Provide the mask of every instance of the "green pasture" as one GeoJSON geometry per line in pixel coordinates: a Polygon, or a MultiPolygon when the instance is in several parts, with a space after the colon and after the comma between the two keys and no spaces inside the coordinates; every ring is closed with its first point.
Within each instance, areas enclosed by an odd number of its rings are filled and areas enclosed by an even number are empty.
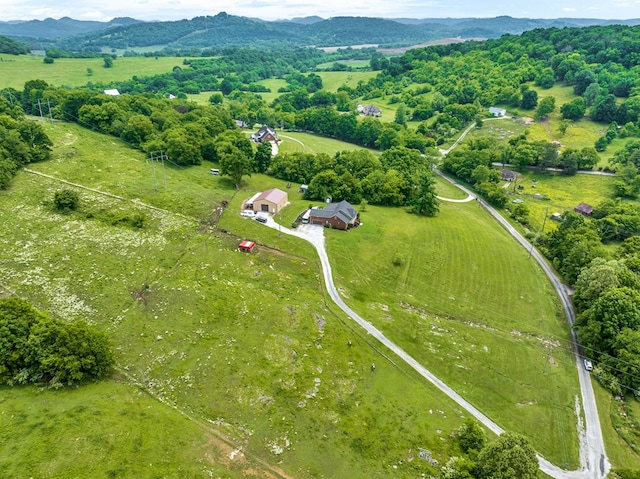
{"type": "Polygon", "coordinates": [[[598,384],[594,379],[592,382],[597,402],[599,416],[606,447],[607,455],[614,468],[623,469],[640,469],[640,452],[638,452],[637,423],[640,419],[640,403],[629,395],[622,402],[614,398],[611,393],[598,384]]]}
{"type": "Polygon", "coordinates": [[[370,65],[370,60],[341,60],[339,61],[329,62],[317,65],[317,69],[325,69],[330,68],[336,63],[344,64],[353,68],[368,68],[370,65]]]}
{"type": "MultiPolygon", "coordinates": [[[[301,152],[315,154],[324,153],[333,156],[336,152],[341,151],[359,149],[364,149],[362,146],[330,138],[320,136],[308,133],[287,131],[278,132],[279,138],[283,140],[279,147],[280,153],[288,153],[301,152]]],[[[381,153],[376,150],[368,149],[375,154],[381,153]]]]}
{"type": "Polygon", "coordinates": [[[327,241],[336,283],[350,305],[477,407],[504,427],[528,435],[539,451],[556,463],[576,467],[578,446],[575,434],[574,399],[578,386],[568,329],[551,286],[535,262],[507,233],[474,202],[459,204],[441,202],[440,213],[436,218],[419,218],[402,210],[369,206],[361,216],[363,226],[348,233],[329,231],[327,241]]]}
{"type": "Polygon", "coordinates": [[[2,387],[0,399],[0,476],[5,477],[54,477],[59,478],[82,477],[204,477],[209,474],[231,478],[241,478],[252,469],[262,470],[266,478],[268,469],[251,460],[231,461],[227,456],[234,449],[216,437],[206,425],[193,422],[154,399],[137,387],[117,381],[106,381],[71,389],[49,390],[32,387],[2,387]]]}
{"type": "MultiPolygon", "coordinates": [[[[60,410],[75,401],[86,406],[86,414],[75,415],[76,427],[54,426],[62,412],[41,418],[42,396],[27,388],[14,389],[24,422],[11,424],[9,440],[1,446],[23,458],[2,465],[11,477],[40,474],[29,469],[35,462],[65,468],[74,458],[60,455],[77,444],[107,442],[107,446],[92,450],[96,477],[126,473],[140,435],[118,440],[125,420],[129,430],[144,433],[148,428],[174,422],[179,425],[166,427],[166,435],[179,426],[184,431],[176,439],[184,448],[182,477],[208,477],[209,471],[224,477],[237,477],[211,456],[201,422],[229,437],[233,445],[298,477],[370,478],[387,476],[392,464],[396,477],[414,477],[436,471],[416,456],[420,448],[429,450],[442,464],[452,452],[449,436],[466,414],[406,368],[385,359],[371,340],[324,297],[318,261],[311,245],[239,216],[242,200],[267,187],[284,187],[283,183],[258,174],[246,180],[238,193],[221,178],[208,176],[207,167],[168,171],[166,190],[153,191],[149,167],[136,151],[116,155],[123,146],[109,137],[99,147],[99,135],[57,122],[52,128],[55,160],[31,166],[58,179],[22,172],[9,189],[0,193],[0,222],[6,226],[0,239],[0,276],[4,285],[56,317],[86,321],[107,332],[113,344],[119,369],[165,405],[147,398],[129,414],[120,401],[104,408],[98,396],[121,387],[122,402],[135,393],[127,383],[118,387],[109,381],[75,391],[73,402],[62,397],[67,391],[44,391],[48,395],[60,394],[60,410]],[[81,211],[61,215],[52,209],[51,196],[62,187],[79,191],[81,211]],[[112,222],[111,218],[144,213],[148,224],[140,230],[112,222]],[[259,245],[252,255],[235,250],[241,239],[252,239],[259,245]],[[123,200],[59,182],[58,178],[121,196],[123,200]],[[94,437],[103,424],[113,424],[113,438],[94,437]],[[192,426],[180,426],[181,417],[170,405],[194,418],[192,426]],[[153,406],[148,423],[135,415],[137,409],[153,406]],[[114,471],[110,458],[124,457],[123,472],[114,471]],[[43,447],[65,434],[59,449],[43,447]],[[219,209],[222,197],[230,202],[224,210],[219,209]],[[100,421],[88,424],[100,410],[100,421]],[[151,203],[162,210],[144,207],[151,203]]],[[[181,449],[162,446],[165,435],[143,443],[145,462],[171,467],[181,449]]]]}
{"type": "MultiPolygon", "coordinates": [[[[45,125],[55,144],[52,161],[30,166],[57,179],[22,172],[9,190],[0,192],[0,223],[7,226],[0,240],[0,277],[5,285],[54,316],[72,320],[86,320],[110,334],[119,367],[152,396],[191,415],[193,443],[185,443],[185,457],[196,457],[203,422],[230,437],[233,444],[296,477],[387,478],[392,465],[394,477],[412,477],[436,472],[416,456],[419,448],[428,449],[442,464],[452,452],[449,435],[466,414],[405,366],[385,359],[385,352],[331,303],[324,293],[319,263],[311,245],[239,215],[244,199],[273,186],[289,192],[291,204],[276,219],[287,225],[308,205],[294,185],[262,175],[247,176],[237,192],[227,179],[207,174],[210,164],[187,168],[165,167],[167,187],[156,163],[156,191],[152,170],[144,155],[115,140],[68,124],[45,125]],[[122,200],[80,188],[81,212],[62,215],[51,210],[51,197],[64,185],[57,178],[120,196],[122,200]],[[146,215],[147,225],[140,230],[110,222],[110,218],[137,213],[146,215]],[[256,241],[258,248],[252,255],[236,252],[241,239],[256,241]]],[[[573,404],[578,388],[567,328],[550,285],[533,261],[475,202],[459,204],[442,202],[439,216],[421,219],[400,209],[369,206],[360,214],[364,225],[349,232],[325,231],[336,282],[347,303],[501,426],[527,434],[541,453],[557,464],[577,467],[578,457],[573,404]]],[[[295,132],[306,148],[329,153],[355,146],[295,132]]],[[[16,428],[7,447],[22,451],[31,446],[23,426],[16,428]]],[[[79,401],[93,405],[97,390],[115,387],[108,381],[90,390],[78,389],[79,401]]],[[[18,389],[28,423],[37,421],[29,408],[40,398],[18,389]]],[[[129,457],[130,443],[115,441],[108,454],[129,457]]],[[[438,193],[449,198],[465,196],[438,180],[438,193]]],[[[61,461],[56,450],[43,450],[38,461],[61,461]]],[[[176,411],[157,402],[160,413],[176,420],[176,411]]],[[[103,414],[113,416],[117,404],[103,414]]],[[[165,449],[158,446],[159,461],[165,449]]]]}
{"type": "Polygon", "coordinates": [[[523,199],[530,211],[530,222],[534,230],[540,231],[546,214],[545,230],[556,227],[554,221],[549,219],[550,215],[555,212],[562,213],[566,211],[572,211],[574,207],[583,202],[596,206],[603,201],[613,197],[613,186],[615,178],[607,176],[580,174],[569,176],[552,173],[542,173],[526,170],[516,184],[523,186],[524,190],[518,190],[515,184],[509,185],[508,189],[510,200],[517,199],[523,199]],[[542,195],[537,197],[533,195],[542,195]]]}
{"type": "Polygon", "coordinates": [[[366,83],[370,79],[376,76],[379,72],[367,71],[363,72],[316,72],[322,79],[323,85],[323,89],[332,92],[336,92],[339,87],[343,85],[355,88],[358,84],[361,81],[366,83]]]}
{"type": "Polygon", "coordinates": [[[142,77],[171,72],[174,66],[183,67],[183,59],[174,57],[119,57],[115,59],[111,68],[104,68],[103,58],[75,59],[63,58],[54,60],[54,64],[44,64],[42,56],[30,55],[2,55],[3,61],[0,62],[0,88],[12,87],[18,90],[22,90],[26,81],[37,79],[43,80],[54,86],[68,86],[72,87],[83,86],[89,82],[98,83],[105,83],[113,81],[126,81],[135,75],[142,77]],[[88,67],[94,72],[90,76],[87,71],[88,67]]]}

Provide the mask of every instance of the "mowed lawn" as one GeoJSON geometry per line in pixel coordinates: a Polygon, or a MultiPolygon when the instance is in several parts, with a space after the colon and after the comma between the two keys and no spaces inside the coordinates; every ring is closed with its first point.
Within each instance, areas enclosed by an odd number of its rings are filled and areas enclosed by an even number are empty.
{"type": "MultiPolygon", "coordinates": [[[[308,133],[277,130],[279,136],[283,141],[278,148],[281,153],[288,153],[301,152],[313,154],[325,153],[331,156],[340,151],[347,151],[357,149],[366,149],[359,145],[308,133]]],[[[381,152],[371,149],[367,149],[377,155],[381,152]]]]}
{"type": "Polygon", "coordinates": [[[518,431],[530,437],[539,451],[558,464],[577,465],[577,444],[573,409],[578,387],[567,324],[560,311],[556,296],[545,276],[529,255],[474,202],[459,204],[441,202],[441,213],[436,218],[420,218],[397,209],[368,206],[366,212],[361,214],[362,226],[349,232],[329,231],[327,243],[337,285],[350,305],[471,402],[506,429],[518,431]]]}
{"type": "Polygon", "coordinates": [[[104,68],[103,58],[75,59],[67,58],[55,59],[53,64],[45,64],[42,56],[30,55],[2,55],[3,61],[0,62],[0,88],[12,87],[18,90],[22,90],[26,81],[37,79],[44,80],[49,84],[57,87],[66,86],[75,87],[85,85],[89,82],[98,83],[107,83],[113,81],[126,81],[135,75],[139,77],[150,76],[171,72],[174,66],[185,68],[182,57],[119,57],[115,59],[111,68],[104,68]],[[89,76],[87,69],[91,68],[92,72],[89,76]]]}

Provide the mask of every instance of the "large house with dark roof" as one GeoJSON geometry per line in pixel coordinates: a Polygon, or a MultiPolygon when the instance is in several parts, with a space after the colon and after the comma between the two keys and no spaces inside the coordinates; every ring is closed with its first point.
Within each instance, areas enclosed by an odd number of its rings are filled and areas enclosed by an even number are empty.
{"type": "Polygon", "coordinates": [[[264,141],[270,142],[274,142],[278,143],[279,139],[275,131],[266,125],[262,125],[262,126],[258,131],[254,133],[250,136],[250,140],[259,143],[266,142],[264,141]]]}
{"type": "Polygon", "coordinates": [[[338,203],[331,203],[321,209],[319,208],[310,210],[309,221],[310,224],[319,225],[343,230],[347,230],[351,227],[356,226],[360,223],[357,212],[353,206],[345,200],[338,203]]]}
{"type": "Polygon", "coordinates": [[[370,104],[366,106],[360,105],[358,105],[357,109],[360,114],[367,116],[380,117],[382,113],[380,109],[376,106],[372,104],[370,104]]]}

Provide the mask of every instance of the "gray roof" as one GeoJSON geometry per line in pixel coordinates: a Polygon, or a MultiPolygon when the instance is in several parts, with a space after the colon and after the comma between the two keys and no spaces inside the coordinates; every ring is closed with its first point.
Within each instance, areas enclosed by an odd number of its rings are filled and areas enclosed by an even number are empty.
{"type": "Polygon", "coordinates": [[[325,208],[312,210],[311,215],[320,218],[328,218],[337,217],[348,224],[352,223],[357,217],[357,212],[353,206],[345,200],[338,203],[330,203],[325,208]]]}

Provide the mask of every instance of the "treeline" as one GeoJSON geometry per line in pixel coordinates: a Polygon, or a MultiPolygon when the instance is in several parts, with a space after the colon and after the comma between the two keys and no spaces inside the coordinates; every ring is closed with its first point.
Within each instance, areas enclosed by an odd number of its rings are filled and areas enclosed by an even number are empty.
{"type": "Polygon", "coordinates": [[[370,51],[362,52],[351,49],[340,49],[336,52],[326,53],[316,48],[294,48],[278,50],[272,50],[266,55],[264,51],[248,48],[229,47],[199,52],[197,57],[185,59],[181,65],[176,65],[170,73],[156,75],[145,77],[135,75],[130,80],[106,83],[90,83],[89,87],[96,90],[115,88],[124,93],[141,93],[186,94],[194,94],[210,91],[222,91],[226,96],[233,91],[243,91],[264,92],[269,90],[256,82],[271,78],[284,78],[289,75],[300,75],[316,68],[319,64],[360,58],[364,55],[368,58],[370,51]]]}
{"type": "Polygon", "coordinates": [[[597,164],[598,156],[594,148],[586,147],[580,150],[569,148],[559,153],[557,144],[541,140],[535,141],[528,140],[524,134],[511,139],[508,143],[500,143],[495,139],[487,137],[474,138],[449,153],[442,162],[442,168],[463,181],[472,185],[491,203],[495,206],[502,207],[507,203],[508,197],[501,183],[501,173],[492,166],[496,163],[513,164],[517,170],[523,171],[529,167],[534,167],[540,171],[544,171],[550,168],[559,169],[565,174],[570,175],[574,174],[580,169],[591,169],[597,164]]]}
{"type": "Polygon", "coordinates": [[[4,36],[0,36],[0,53],[17,55],[26,54],[30,53],[30,49],[28,45],[11,39],[4,36]]]}
{"type": "Polygon", "coordinates": [[[10,103],[6,98],[0,96],[0,190],[7,187],[20,168],[32,163],[50,159],[52,143],[39,123],[27,119],[19,105],[10,103]]]}
{"type": "Polygon", "coordinates": [[[68,323],[50,317],[44,313],[37,310],[24,300],[16,298],[2,298],[0,304],[0,384],[14,385],[32,383],[55,387],[76,384],[80,382],[104,377],[110,372],[114,362],[109,343],[105,335],[82,323],[68,323]]]}
{"type": "Polygon", "coordinates": [[[615,394],[630,394],[640,397],[640,235],[640,211],[637,206],[616,201],[608,200],[594,209],[593,219],[572,212],[567,214],[557,230],[542,238],[541,247],[557,269],[575,288],[574,302],[577,314],[575,326],[579,340],[585,349],[584,354],[596,361],[595,376],[615,394]],[[610,242],[614,240],[619,242],[617,248],[604,247],[603,242],[610,242]]]}
{"type": "Polygon", "coordinates": [[[337,201],[346,200],[353,204],[360,204],[363,200],[370,204],[390,206],[408,206],[411,212],[432,216],[438,212],[438,201],[436,197],[435,184],[430,162],[416,150],[400,147],[394,147],[385,151],[378,157],[367,150],[343,151],[332,157],[325,154],[317,154],[295,153],[275,156],[264,168],[264,172],[272,176],[289,181],[309,184],[305,195],[305,199],[325,201],[327,197],[337,201]]]}

